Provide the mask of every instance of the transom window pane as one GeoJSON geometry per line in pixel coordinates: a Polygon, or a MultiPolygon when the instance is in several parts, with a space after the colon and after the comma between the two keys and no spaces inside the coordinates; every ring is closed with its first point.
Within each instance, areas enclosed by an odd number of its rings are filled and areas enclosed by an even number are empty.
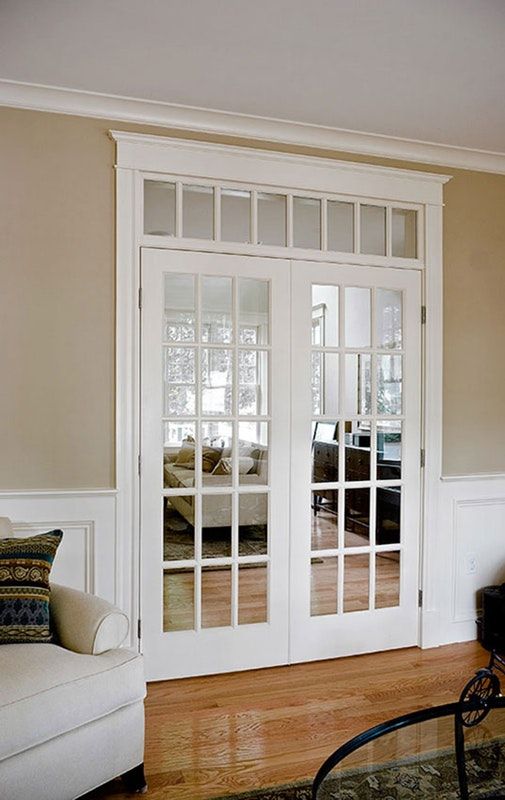
{"type": "Polygon", "coordinates": [[[327,205],[327,248],[329,251],[354,252],[354,204],[328,200],[327,205]]]}
{"type": "Polygon", "coordinates": [[[144,234],[151,235],[171,236],[175,235],[175,212],[176,204],[175,197],[176,193],[175,184],[162,181],[150,181],[144,181],[144,234]]]}
{"type": "Polygon", "coordinates": [[[392,255],[405,258],[417,258],[417,211],[410,209],[404,209],[392,208],[392,255]]]}
{"type": "Polygon", "coordinates": [[[250,208],[251,192],[237,189],[221,189],[221,238],[223,241],[238,242],[250,242],[250,208]]]}
{"type": "Polygon", "coordinates": [[[258,193],[257,201],[258,231],[258,240],[260,244],[286,246],[286,196],[280,194],[258,193]]]}
{"type": "Polygon", "coordinates": [[[188,238],[207,239],[213,239],[213,235],[214,225],[213,221],[214,199],[214,191],[213,187],[206,186],[186,185],[183,188],[183,236],[188,238]]]}
{"type": "Polygon", "coordinates": [[[321,204],[320,200],[311,198],[299,197],[293,197],[293,244],[297,247],[315,249],[320,249],[321,245],[321,224],[320,220],[321,204]]]}
{"type": "Polygon", "coordinates": [[[382,255],[386,255],[386,211],[385,207],[370,205],[362,205],[360,209],[361,213],[361,252],[365,254],[382,255]]]}

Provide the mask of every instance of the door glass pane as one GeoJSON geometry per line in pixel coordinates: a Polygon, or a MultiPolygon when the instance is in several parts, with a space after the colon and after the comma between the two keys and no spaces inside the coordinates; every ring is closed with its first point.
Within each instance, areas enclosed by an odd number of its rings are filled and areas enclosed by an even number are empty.
{"type": "Polygon", "coordinates": [[[181,486],[181,479],[187,481],[185,488],[194,485],[195,451],[195,434],[196,430],[194,422],[171,421],[163,423],[163,475],[165,488],[177,488],[181,486]]]}
{"type": "Polygon", "coordinates": [[[268,413],[268,362],[269,354],[265,351],[241,349],[238,354],[239,374],[239,415],[244,416],[251,416],[264,415],[268,413]]]}
{"type": "Polygon", "coordinates": [[[231,625],[231,566],[203,566],[201,577],[201,620],[202,628],[222,627],[231,625]]]}
{"type": "Polygon", "coordinates": [[[386,255],[386,210],[384,207],[369,205],[361,205],[360,209],[361,215],[361,251],[363,254],[386,255]]]}
{"type": "Polygon", "coordinates": [[[201,368],[202,378],[202,413],[206,415],[217,415],[221,414],[228,415],[232,414],[232,368],[233,360],[232,355],[233,351],[228,349],[214,348],[203,348],[201,352],[202,360],[201,368]]]}
{"type": "Polygon", "coordinates": [[[313,557],[311,560],[311,616],[319,616],[337,613],[337,593],[338,561],[337,557],[324,557],[326,558],[313,557]]]}
{"type": "Polygon", "coordinates": [[[329,251],[348,252],[354,252],[354,204],[329,200],[327,203],[327,218],[328,238],[327,247],[329,251]]]}
{"type": "Polygon", "coordinates": [[[250,241],[250,192],[236,189],[221,189],[221,238],[223,241],[242,242],[246,243],[250,241]]]}
{"type": "Polygon", "coordinates": [[[410,209],[404,209],[394,208],[392,211],[392,255],[397,257],[410,258],[417,258],[417,211],[410,209]]]}
{"type": "Polygon", "coordinates": [[[345,515],[344,522],[345,528],[344,543],[346,547],[368,546],[370,543],[370,488],[354,488],[345,490],[345,515]]]}
{"type": "Polygon", "coordinates": [[[173,496],[164,498],[163,524],[164,530],[163,556],[165,561],[194,559],[195,555],[194,538],[195,506],[195,495],[190,495],[173,496]]]}
{"type": "Polygon", "coordinates": [[[201,337],[204,342],[219,344],[229,344],[232,340],[232,279],[225,277],[203,276],[202,281],[202,328],[201,337]]]}
{"type": "Polygon", "coordinates": [[[330,285],[312,285],[312,345],[334,347],[338,346],[339,338],[339,304],[338,287],[330,285]]]}
{"type": "Polygon", "coordinates": [[[321,245],[321,224],[320,220],[321,204],[320,200],[311,198],[301,197],[293,197],[293,242],[296,247],[315,249],[320,249],[321,245]]]}
{"type": "Polygon", "coordinates": [[[345,422],[345,428],[346,432],[345,437],[346,450],[345,467],[345,481],[369,481],[371,468],[371,438],[369,429],[363,429],[358,422],[353,421],[345,422]]]}
{"type": "Polygon", "coordinates": [[[344,556],[344,613],[356,611],[368,610],[369,606],[369,553],[363,554],[354,554],[344,556]]]}
{"type": "Polygon", "coordinates": [[[232,500],[231,495],[215,494],[204,494],[202,498],[202,558],[223,558],[231,556],[232,514],[232,500]]]}
{"type": "Polygon", "coordinates": [[[368,352],[361,354],[345,354],[345,412],[349,414],[371,414],[372,409],[371,406],[372,402],[371,398],[372,388],[371,363],[371,356],[368,352]]]}
{"type": "Polygon", "coordinates": [[[164,342],[194,342],[196,337],[195,285],[195,276],[170,273],[165,273],[164,278],[164,342]]]}
{"type": "Polygon", "coordinates": [[[215,420],[202,423],[202,483],[204,487],[226,486],[232,484],[233,452],[232,423],[215,420]]]}
{"type": "Polygon", "coordinates": [[[264,345],[269,343],[269,281],[241,278],[239,282],[239,343],[247,345],[264,345]]]}
{"type": "Polygon", "coordinates": [[[338,544],[338,501],[339,493],[337,489],[317,489],[312,492],[312,515],[311,546],[312,550],[324,550],[337,548],[338,544]]]}
{"type": "Polygon", "coordinates": [[[239,426],[239,485],[266,485],[268,481],[268,463],[269,459],[268,442],[268,423],[254,421],[246,422],[240,421],[239,426]]]}
{"type": "Polygon", "coordinates": [[[213,187],[208,186],[188,185],[183,186],[183,236],[187,238],[213,239],[214,191],[213,187]]]}
{"type": "Polygon", "coordinates": [[[402,472],[402,424],[399,420],[377,421],[377,480],[397,480],[401,478],[402,472]]]}
{"type": "Polygon", "coordinates": [[[345,346],[349,348],[356,348],[369,347],[371,343],[371,294],[370,289],[357,287],[347,287],[345,290],[345,346]]]}
{"type": "Polygon", "coordinates": [[[312,483],[329,482],[337,482],[339,479],[338,462],[339,456],[338,433],[338,422],[323,421],[312,422],[312,483]]]}
{"type": "Polygon", "coordinates": [[[273,245],[286,246],[286,195],[266,193],[258,193],[257,200],[258,234],[258,243],[266,245],[273,245]]]}
{"type": "Polygon", "coordinates": [[[314,415],[334,415],[338,413],[339,360],[339,354],[318,351],[312,353],[312,406],[314,415]]]}
{"type": "Polygon", "coordinates": [[[164,411],[166,416],[190,416],[195,414],[195,399],[196,395],[195,376],[195,352],[193,348],[173,347],[166,347],[164,351],[164,411]]]}
{"type": "Polygon", "coordinates": [[[378,355],[377,358],[377,413],[381,415],[396,415],[402,413],[402,356],[378,355]]]}
{"type": "Polygon", "coordinates": [[[146,180],[144,183],[144,234],[149,235],[175,236],[175,184],[161,181],[156,181],[146,180]]]}
{"type": "Polygon", "coordinates": [[[376,576],[375,581],[376,585],[375,602],[375,608],[395,607],[400,604],[400,552],[383,552],[376,554],[376,576]]]}
{"type": "Polygon", "coordinates": [[[268,555],[268,495],[264,493],[249,493],[239,495],[239,556],[268,555]]]}
{"type": "Polygon", "coordinates": [[[376,541],[378,545],[395,544],[399,544],[401,536],[401,487],[383,487],[377,489],[376,516],[376,541]]]}
{"type": "Polygon", "coordinates": [[[238,621],[239,625],[246,624],[264,623],[268,621],[268,564],[239,564],[238,595],[238,621]]]}
{"type": "Polygon", "coordinates": [[[398,349],[402,347],[402,292],[388,289],[377,289],[376,300],[377,345],[379,348],[398,349]]]}
{"type": "Polygon", "coordinates": [[[163,573],[163,632],[186,630],[193,630],[195,626],[194,621],[195,616],[194,595],[195,580],[193,567],[175,570],[165,569],[163,573]]]}

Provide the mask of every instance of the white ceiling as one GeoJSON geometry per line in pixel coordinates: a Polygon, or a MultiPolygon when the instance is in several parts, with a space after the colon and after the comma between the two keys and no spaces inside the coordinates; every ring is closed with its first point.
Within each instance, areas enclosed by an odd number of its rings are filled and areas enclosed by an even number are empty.
{"type": "Polygon", "coordinates": [[[505,0],[185,0],[0,0],[0,78],[305,122],[365,132],[501,152],[505,152],[505,0]]]}

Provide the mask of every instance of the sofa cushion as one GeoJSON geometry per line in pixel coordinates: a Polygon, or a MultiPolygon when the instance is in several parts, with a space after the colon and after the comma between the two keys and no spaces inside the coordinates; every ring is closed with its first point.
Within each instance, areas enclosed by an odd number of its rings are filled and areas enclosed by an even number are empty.
{"type": "Polygon", "coordinates": [[[49,576],[56,552],[63,535],[62,530],[55,530],[47,533],[26,538],[12,538],[0,539],[0,644],[31,642],[49,642],[53,639],[50,627],[49,599],[50,595],[49,576]]]}
{"type": "Polygon", "coordinates": [[[0,739],[0,761],[104,716],[119,708],[141,700],[145,695],[142,656],[127,649],[110,650],[100,655],[91,656],[74,653],[53,644],[13,644],[0,647],[0,730],[5,733],[0,739]]]}

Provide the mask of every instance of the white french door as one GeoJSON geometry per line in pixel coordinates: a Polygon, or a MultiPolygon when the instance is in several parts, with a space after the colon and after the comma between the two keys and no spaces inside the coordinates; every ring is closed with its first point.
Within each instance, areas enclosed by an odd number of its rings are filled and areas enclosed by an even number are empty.
{"type": "Polygon", "coordinates": [[[292,424],[291,547],[290,660],[294,662],[410,646],[418,643],[418,568],[420,509],[420,406],[421,380],[420,273],[407,270],[337,266],[318,263],[292,262],[292,424]]]}
{"type": "Polygon", "coordinates": [[[420,504],[420,275],[415,271],[145,248],[142,253],[141,382],[141,594],[142,640],[148,680],[230,671],[412,645],[418,642],[418,564],[420,504]]]}
{"type": "Polygon", "coordinates": [[[285,663],[288,649],[289,479],[289,262],[264,258],[146,249],[142,250],[141,385],[141,561],[143,646],[148,680],[227,671],[285,663]]]}

